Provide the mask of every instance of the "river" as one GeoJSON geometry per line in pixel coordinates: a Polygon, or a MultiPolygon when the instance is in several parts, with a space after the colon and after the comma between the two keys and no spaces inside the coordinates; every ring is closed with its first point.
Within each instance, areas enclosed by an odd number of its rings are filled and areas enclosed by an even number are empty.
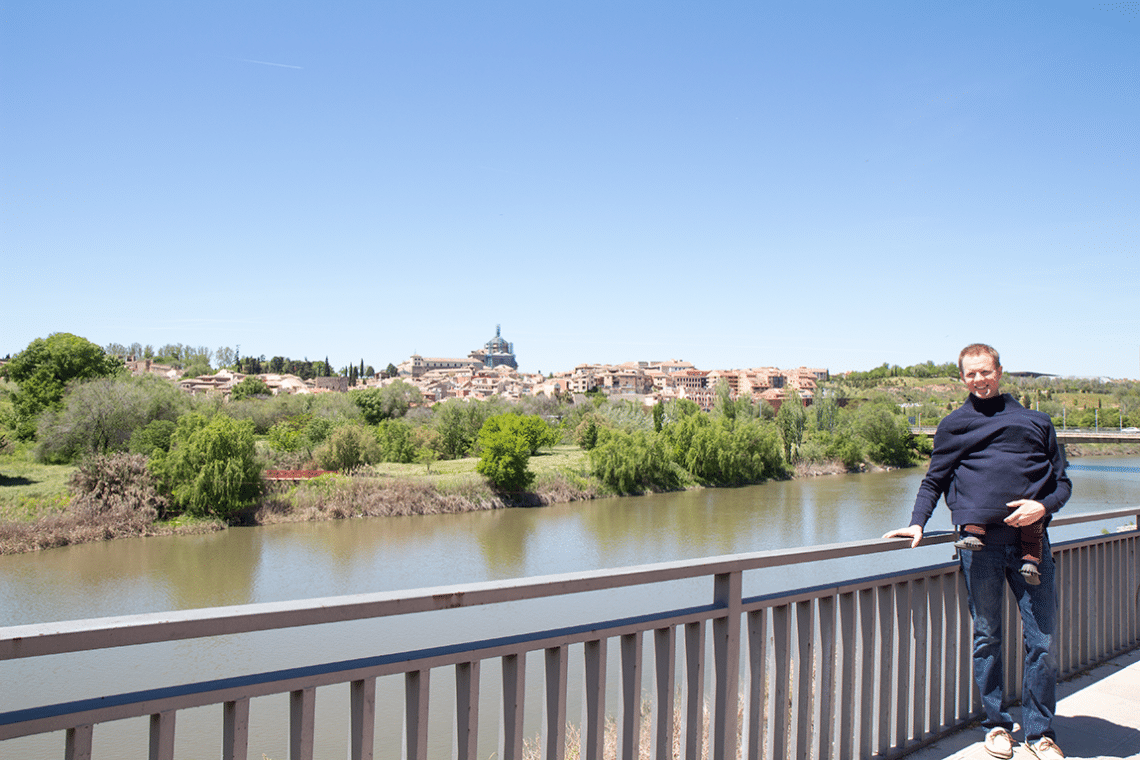
{"type": "MultiPolygon", "coordinates": [[[[118,540],[0,558],[0,626],[138,613],[341,595],[561,573],[870,538],[906,524],[923,468],[826,477],[745,487],[660,494],[526,509],[237,528],[208,535],[118,540]]],[[[400,650],[502,630],[500,621],[484,610],[461,610],[438,620],[370,621],[0,663],[0,711],[103,694],[400,650]]],[[[694,603],[708,602],[708,588],[681,583],[650,591],[612,593],[577,603],[537,601],[510,611],[516,629],[537,630],[588,611],[593,620],[617,617],[691,596],[694,603]]],[[[1140,457],[1091,457],[1073,461],[1074,494],[1066,514],[1140,505],[1140,457]]],[[[807,585],[949,560],[947,545],[826,563],[813,567],[808,581],[803,568],[756,572],[746,577],[745,593],[807,585]]],[[[252,702],[250,757],[287,758],[287,696],[252,702]]],[[[220,708],[179,712],[177,757],[217,758],[220,745],[220,708]]],[[[345,756],[347,688],[319,691],[317,757],[345,756]]],[[[130,721],[96,727],[94,757],[103,760],[146,755],[146,721],[130,721]]],[[[401,707],[398,689],[378,688],[378,757],[399,757],[401,707]]],[[[63,735],[0,742],[0,758],[60,758],[63,735]]],[[[433,700],[432,757],[450,756],[445,699],[433,700]]],[[[1051,531],[1054,541],[1116,526],[1085,525],[1051,531]]],[[[927,530],[950,529],[948,510],[940,506],[927,530]]],[[[493,724],[480,730],[493,753],[496,730],[493,724]]],[[[438,678],[442,690],[450,676],[438,678]]]]}

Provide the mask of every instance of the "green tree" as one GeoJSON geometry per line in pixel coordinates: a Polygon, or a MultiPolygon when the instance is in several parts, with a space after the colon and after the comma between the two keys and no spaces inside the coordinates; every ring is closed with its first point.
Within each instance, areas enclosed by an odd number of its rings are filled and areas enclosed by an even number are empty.
{"type": "Polygon", "coordinates": [[[886,401],[864,404],[855,413],[853,423],[857,435],[866,442],[866,453],[871,460],[884,465],[902,467],[913,464],[912,437],[908,423],[898,410],[897,406],[886,401]]]}
{"type": "Polygon", "coordinates": [[[258,397],[267,397],[272,395],[272,392],[268,385],[258,377],[249,376],[242,379],[241,381],[234,385],[231,391],[231,401],[240,401],[247,398],[258,397]]]}
{"type": "Polygon", "coordinates": [[[526,419],[512,412],[488,417],[479,432],[478,439],[481,452],[476,471],[485,476],[496,489],[511,492],[521,492],[530,485],[534,477],[527,467],[531,453],[531,436],[526,419]]]}
{"type": "Polygon", "coordinates": [[[237,421],[220,413],[209,419],[197,413],[182,415],[178,422],[169,452],[156,452],[149,465],[164,493],[168,494],[173,504],[191,514],[229,517],[254,502],[262,490],[261,469],[256,458],[253,422],[237,421]]]}
{"type": "Polygon", "coordinates": [[[315,452],[315,458],[322,469],[335,470],[346,473],[361,466],[374,463],[380,460],[381,450],[375,434],[358,424],[349,424],[335,428],[324,445],[315,452]]]}
{"type": "Polygon", "coordinates": [[[384,420],[396,418],[404,416],[412,405],[422,402],[422,396],[418,388],[401,380],[397,380],[381,388],[371,388],[353,392],[350,397],[360,409],[365,421],[374,425],[384,420]]]}
{"type": "Polygon", "coordinates": [[[599,416],[595,412],[590,412],[583,417],[575,429],[575,442],[581,448],[587,451],[592,450],[597,444],[600,430],[602,427],[599,416]]]}
{"type": "Polygon", "coordinates": [[[115,357],[107,355],[102,348],[81,337],[68,333],[53,333],[47,338],[37,338],[0,369],[1,373],[16,383],[18,388],[11,398],[15,416],[15,434],[21,440],[31,440],[35,435],[37,419],[44,410],[57,409],[61,406],[67,384],[74,381],[115,375],[124,372],[124,365],[115,357]]]}
{"type": "Polygon", "coordinates": [[[470,402],[457,399],[450,399],[434,407],[433,426],[438,435],[438,450],[442,458],[451,459],[466,456],[476,444],[479,433],[488,414],[489,406],[476,402],[470,402]]]}
{"type": "Polygon", "coordinates": [[[559,435],[556,429],[551,427],[540,415],[522,415],[520,419],[521,428],[524,432],[532,457],[541,448],[552,446],[558,442],[559,435]]]}
{"type": "Polygon", "coordinates": [[[666,490],[676,488],[680,482],[678,470],[671,459],[664,438],[650,431],[638,430],[631,432],[614,429],[604,429],[599,434],[597,447],[590,451],[589,458],[592,472],[607,489],[618,494],[633,494],[655,489],[666,490]]]}
{"type": "Polygon", "coordinates": [[[792,463],[794,453],[802,441],[807,419],[802,400],[797,390],[791,386],[787,386],[784,393],[784,397],[776,416],[776,424],[783,442],[785,458],[788,463],[792,463]]]}
{"type": "Polygon", "coordinates": [[[150,457],[157,451],[168,452],[171,446],[174,433],[177,427],[176,422],[165,419],[157,419],[134,431],[129,441],[128,450],[133,454],[140,454],[150,457]]]}
{"type": "Polygon", "coordinates": [[[733,400],[731,388],[726,379],[722,378],[717,381],[714,391],[715,399],[714,409],[715,413],[731,421],[735,419],[737,409],[733,400]]]}
{"type": "Polygon", "coordinates": [[[71,461],[78,456],[125,451],[134,433],[155,420],[175,421],[188,405],[186,395],[162,378],[116,376],[74,383],[69,387],[60,412],[47,411],[40,418],[38,455],[42,460],[61,462],[71,461]]]}
{"type": "Polygon", "coordinates": [[[270,448],[279,452],[291,453],[311,448],[312,444],[306,433],[308,427],[314,415],[307,413],[292,416],[273,425],[269,430],[268,441],[270,448]]]}
{"type": "Polygon", "coordinates": [[[378,461],[401,463],[410,463],[416,460],[417,448],[412,426],[401,419],[384,420],[377,426],[376,435],[380,449],[378,461]]]}

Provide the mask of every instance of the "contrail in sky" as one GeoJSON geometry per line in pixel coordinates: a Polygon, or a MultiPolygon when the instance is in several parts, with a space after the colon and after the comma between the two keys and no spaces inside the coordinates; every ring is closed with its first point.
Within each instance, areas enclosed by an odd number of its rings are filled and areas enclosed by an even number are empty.
{"type": "Polygon", "coordinates": [[[304,69],[300,66],[255,60],[249,59],[234,59],[242,62],[246,62],[263,65],[296,69],[304,69]]]}

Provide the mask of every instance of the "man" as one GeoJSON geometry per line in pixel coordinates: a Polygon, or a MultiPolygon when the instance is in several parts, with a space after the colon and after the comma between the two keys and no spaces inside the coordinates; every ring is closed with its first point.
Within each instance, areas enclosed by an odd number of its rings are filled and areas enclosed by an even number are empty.
{"type": "Polygon", "coordinates": [[[1023,622],[1025,651],[1022,710],[1027,749],[1043,760],[1063,758],[1052,727],[1058,666],[1054,649],[1056,606],[1054,567],[1047,533],[1044,538],[1037,586],[1031,583],[1020,573],[1019,529],[1044,518],[1045,525],[1070,497],[1071,488],[1052,422],[1046,414],[1023,408],[1011,395],[999,393],[1002,370],[997,351],[986,344],[971,344],[959,354],[959,370],[969,395],[963,405],[941,421],[935,434],[933,455],[913,507],[910,526],[887,533],[884,537],[910,538],[912,549],[922,541],[923,530],[940,497],[944,496],[956,525],[984,524],[986,539],[978,550],[959,552],[973,623],[973,670],[985,711],[985,749],[992,757],[1012,758],[1014,721],[1003,707],[1002,620],[1003,583],[1008,583],[1017,602],[1023,622]]]}

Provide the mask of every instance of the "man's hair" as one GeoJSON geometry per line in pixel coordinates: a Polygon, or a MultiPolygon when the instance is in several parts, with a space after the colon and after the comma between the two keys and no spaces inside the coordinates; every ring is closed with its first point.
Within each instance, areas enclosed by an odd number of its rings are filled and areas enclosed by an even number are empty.
{"type": "Polygon", "coordinates": [[[968,356],[975,356],[984,355],[992,357],[995,367],[1000,367],[1000,358],[997,350],[990,345],[979,343],[975,343],[967,346],[961,350],[958,360],[958,365],[960,373],[963,371],[963,359],[968,356]]]}

